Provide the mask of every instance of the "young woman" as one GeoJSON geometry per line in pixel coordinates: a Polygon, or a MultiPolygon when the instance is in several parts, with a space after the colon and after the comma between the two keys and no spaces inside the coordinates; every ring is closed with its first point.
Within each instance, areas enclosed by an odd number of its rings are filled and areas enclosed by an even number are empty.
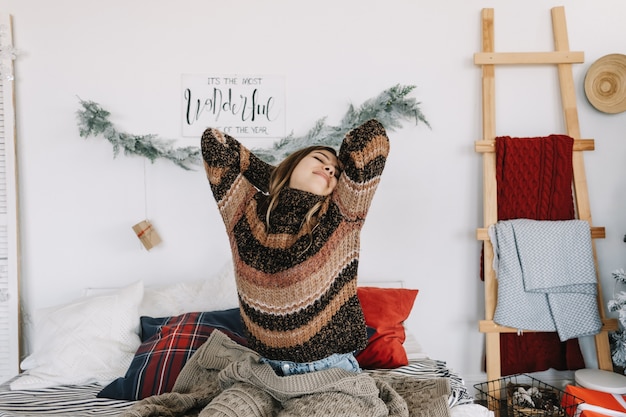
{"type": "Polygon", "coordinates": [[[367,335],[363,314],[357,295],[357,276],[361,229],[382,173],[389,150],[389,140],[383,127],[377,120],[371,120],[347,133],[337,155],[331,147],[315,146],[299,150],[274,167],[262,161],[229,135],[210,128],[203,133],[201,144],[207,177],[225,224],[231,246],[242,319],[248,334],[248,347],[254,350],[282,376],[337,367],[358,372],[359,366],[353,354],[367,345],[367,335]]]}

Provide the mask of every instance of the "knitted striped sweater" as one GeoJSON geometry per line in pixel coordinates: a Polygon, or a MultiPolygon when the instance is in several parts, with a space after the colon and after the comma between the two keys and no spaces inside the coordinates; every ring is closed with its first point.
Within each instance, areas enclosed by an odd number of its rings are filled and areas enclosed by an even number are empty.
{"type": "Polygon", "coordinates": [[[272,166],[259,159],[231,136],[210,128],[205,131],[201,141],[202,153],[209,182],[225,224],[231,246],[242,319],[248,334],[248,346],[266,358],[299,362],[311,362],[327,357],[334,353],[345,353],[363,349],[367,342],[365,320],[356,292],[361,229],[384,167],[389,149],[389,141],[383,126],[375,120],[371,120],[347,133],[340,147],[338,158],[342,171],[337,185],[332,194],[326,197],[290,188],[281,191],[279,203],[271,214],[269,231],[265,223],[267,192],[272,166]],[[311,236],[301,228],[304,215],[318,201],[324,201],[311,236]]]}

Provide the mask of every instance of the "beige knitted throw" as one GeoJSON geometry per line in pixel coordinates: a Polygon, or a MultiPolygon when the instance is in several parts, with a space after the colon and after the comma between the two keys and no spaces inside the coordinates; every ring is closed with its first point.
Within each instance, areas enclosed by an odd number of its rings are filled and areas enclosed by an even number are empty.
{"type": "Polygon", "coordinates": [[[283,377],[276,375],[269,365],[260,363],[258,354],[234,342],[217,329],[184,366],[171,392],[142,399],[119,417],[271,417],[304,416],[381,417],[451,417],[447,400],[450,393],[449,381],[444,378],[421,380],[406,376],[377,373],[352,373],[339,369],[333,369],[283,377]]]}

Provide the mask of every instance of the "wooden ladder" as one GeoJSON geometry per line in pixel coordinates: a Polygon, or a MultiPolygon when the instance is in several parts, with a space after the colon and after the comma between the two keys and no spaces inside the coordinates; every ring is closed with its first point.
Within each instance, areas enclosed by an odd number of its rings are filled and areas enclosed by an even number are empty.
{"type": "Polygon", "coordinates": [[[598,302],[600,315],[603,325],[601,332],[595,336],[595,344],[599,369],[613,370],[608,333],[618,329],[617,319],[607,319],[604,312],[594,238],[605,238],[604,227],[594,227],[592,223],[583,157],[583,151],[594,150],[594,139],[580,139],[580,133],[572,68],[572,64],[584,62],[584,52],[571,52],[569,48],[564,7],[551,8],[555,51],[547,52],[528,52],[506,53],[494,51],[494,13],[492,8],[482,9],[482,52],[474,54],[474,64],[482,66],[482,116],[483,138],[475,143],[475,151],[483,154],[483,219],[485,227],[477,229],[477,238],[484,242],[483,270],[484,274],[485,304],[485,319],[479,322],[479,330],[485,334],[486,342],[486,369],[488,381],[501,378],[500,333],[517,333],[518,329],[500,326],[493,322],[497,301],[497,282],[493,265],[493,249],[487,233],[488,227],[498,221],[496,172],[495,83],[495,65],[556,65],[558,72],[562,107],[568,136],[574,138],[573,159],[573,191],[578,219],[587,221],[591,227],[592,247],[598,285],[598,302]]]}

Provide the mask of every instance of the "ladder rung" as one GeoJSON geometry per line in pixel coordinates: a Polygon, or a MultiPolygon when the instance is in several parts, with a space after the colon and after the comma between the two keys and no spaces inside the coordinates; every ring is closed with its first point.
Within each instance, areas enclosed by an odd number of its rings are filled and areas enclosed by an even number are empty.
{"type": "MultiPolygon", "coordinates": [[[[591,227],[591,236],[593,239],[606,238],[605,231],[605,227],[591,227]]],[[[485,241],[490,239],[488,233],[488,228],[478,228],[476,231],[477,240],[485,241]]]]}
{"type": "Polygon", "coordinates": [[[517,65],[522,64],[561,64],[584,63],[584,53],[572,51],[555,51],[553,52],[512,52],[508,53],[496,52],[480,52],[474,54],[474,63],[478,65],[503,64],[517,65]]]}
{"type": "MultiPolygon", "coordinates": [[[[595,143],[594,139],[575,139],[573,146],[573,151],[589,151],[595,149],[595,143]]],[[[475,151],[480,153],[484,153],[495,152],[495,141],[480,140],[475,142],[475,151]]]]}
{"type": "MultiPolygon", "coordinates": [[[[517,333],[519,329],[503,326],[498,325],[492,320],[479,320],[479,331],[483,333],[517,333]]],[[[614,331],[619,330],[619,323],[617,319],[613,318],[606,318],[602,319],[603,325],[601,331],[614,331]]],[[[538,331],[527,330],[523,330],[523,332],[534,333],[538,331]]]]}

